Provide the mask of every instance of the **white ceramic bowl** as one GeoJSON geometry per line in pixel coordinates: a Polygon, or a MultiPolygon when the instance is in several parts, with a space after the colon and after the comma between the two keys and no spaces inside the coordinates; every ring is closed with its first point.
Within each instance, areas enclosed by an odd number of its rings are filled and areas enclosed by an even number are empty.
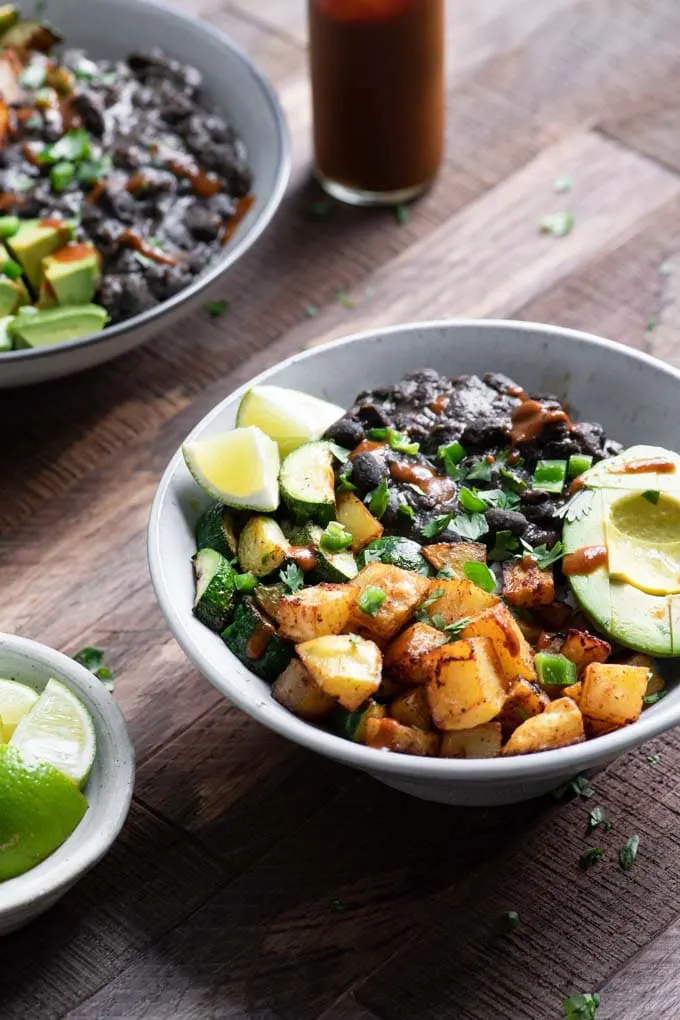
{"type": "MultiPolygon", "coordinates": [[[[159,47],[175,58],[199,68],[203,76],[203,94],[206,104],[224,114],[234,125],[246,145],[254,175],[255,204],[219,257],[188,287],[156,307],[91,336],[51,347],[0,354],[0,389],[30,384],[70,374],[110,360],[144,342],[206,300],[203,292],[221,276],[250,248],[268,225],[282,200],[290,173],[290,145],[285,119],[273,88],[243,52],[214,26],[152,0],[50,0],[46,14],[65,40],[65,45],[84,48],[95,58],[121,59],[132,51],[159,47]]],[[[28,17],[34,10],[33,0],[26,0],[18,5],[28,17]]]]}
{"type": "MultiPolygon", "coordinates": [[[[568,400],[576,419],[602,422],[609,435],[628,445],[650,442],[680,450],[680,421],[676,412],[680,396],[680,372],[638,352],[593,336],[555,327],[515,322],[456,321],[407,325],[361,334],[293,357],[244,385],[212,410],[191,433],[192,440],[232,428],[241,395],[257,381],[299,388],[348,407],[361,389],[396,382],[407,372],[430,366],[449,376],[493,370],[505,373],[532,391],[555,392],[568,400]]],[[[422,798],[454,804],[480,805],[515,802],[542,794],[579,773],[604,766],[622,752],[680,723],[680,687],[646,711],[638,722],[617,732],[574,746],[527,756],[481,760],[457,760],[413,757],[367,748],[339,738],[295,717],[273,700],[268,686],[242,666],[218,637],[191,616],[194,588],[190,560],[195,550],[193,527],[201,508],[196,508],[197,488],[177,451],[164,474],[152,508],[148,541],[151,575],[159,603],[170,628],[187,655],[208,680],[231,701],[266,726],[311,749],[371,774],[387,784],[422,798]]]]}
{"type": "Polygon", "coordinates": [[[84,791],[90,808],[72,835],[51,855],[33,869],[18,877],[0,883],[0,936],[17,929],[48,909],[105,854],[120,832],[130,807],[134,781],[134,752],[123,717],[113,698],[90,672],[67,656],[35,641],[0,633],[0,677],[13,678],[41,691],[52,676],[68,686],[84,704],[93,718],[97,743],[96,759],[84,791]]]}

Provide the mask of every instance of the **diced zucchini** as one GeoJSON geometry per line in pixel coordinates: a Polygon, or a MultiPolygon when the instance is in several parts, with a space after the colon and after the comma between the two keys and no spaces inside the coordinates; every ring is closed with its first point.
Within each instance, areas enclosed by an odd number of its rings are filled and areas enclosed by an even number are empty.
{"type": "Polygon", "coordinates": [[[357,554],[369,543],[381,537],[384,529],[382,524],[373,515],[361,500],[352,491],[337,495],[336,519],[353,535],[352,552],[357,554]]]}
{"type": "Polygon", "coordinates": [[[337,553],[332,553],[320,547],[320,541],[324,530],[319,526],[308,521],[304,526],[293,532],[290,539],[290,546],[314,546],[316,551],[317,563],[310,579],[315,583],[320,582],[341,583],[349,581],[357,575],[358,571],[357,564],[352,553],[347,550],[337,553]]]}
{"type": "Polygon", "coordinates": [[[218,632],[224,629],[231,615],[235,599],[235,571],[226,559],[218,552],[212,549],[203,549],[198,551],[193,559],[196,582],[196,593],[194,607],[194,616],[211,629],[218,632]]]}
{"type": "Polygon", "coordinates": [[[274,626],[262,613],[251,598],[246,597],[236,607],[232,622],[221,634],[227,646],[246,667],[266,682],[271,683],[286,669],[293,655],[292,646],[277,635],[274,626]]]}
{"type": "Polygon", "coordinates": [[[238,545],[234,523],[233,512],[222,503],[212,503],[206,510],[199,519],[196,526],[196,541],[198,550],[205,548],[214,549],[226,557],[231,558],[236,555],[238,545]]]}
{"type": "Polygon", "coordinates": [[[283,583],[277,583],[269,585],[258,584],[253,593],[256,602],[261,609],[270,617],[278,623],[278,607],[281,599],[285,593],[285,589],[283,583]]]}
{"type": "Polygon", "coordinates": [[[364,708],[351,712],[339,707],[332,720],[334,729],[337,734],[348,740],[359,743],[364,742],[366,723],[369,718],[384,718],[386,714],[386,707],[374,701],[370,700],[364,708]]]}
{"type": "Polygon", "coordinates": [[[332,445],[324,441],[318,441],[305,444],[288,455],[283,462],[280,474],[280,488],[282,497],[298,520],[312,519],[325,527],[335,516],[335,501],[332,445]]]}
{"type": "Polygon", "coordinates": [[[360,553],[358,557],[358,564],[361,569],[369,562],[379,562],[399,567],[406,570],[411,570],[429,577],[432,570],[422,553],[422,547],[415,541],[397,536],[384,536],[369,543],[360,553]]]}
{"type": "Polygon", "coordinates": [[[249,571],[258,577],[264,577],[281,567],[287,555],[289,544],[278,523],[271,517],[257,515],[250,518],[242,530],[238,543],[238,559],[243,571],[249,571]]]}

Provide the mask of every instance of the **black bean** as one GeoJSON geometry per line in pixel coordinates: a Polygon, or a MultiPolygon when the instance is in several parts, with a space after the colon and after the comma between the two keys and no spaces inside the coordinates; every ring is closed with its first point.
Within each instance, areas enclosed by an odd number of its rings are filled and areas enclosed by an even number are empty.
{"type": "Polygon", "coordinates": [[[187,209],[185,215],[185,224],[194,237],[201,241],[210,241],[215,239],[219,234],[223,222],[219,215],[200,203],[196,202],[187,209]]]}
{"type": "Polygon", "coordinates": [[[75,91],[71,99],[71,105],[80,115],[87,130],[100,139],[103,135],[105,130],[104,103],[103,97],[91,90],[80,89],[75,91]]]}
{"type": "Polygon", "coordinates": [[[523,536],[522,536],[527,543],[534,547],[544,545],[550,548],[558,541],[560,532],[554,528],[544,528],[534,524],[529,524],[523,536]]]}
{"type": "Polygon", "coordinates": [[[523,535],[527,528],[528,524],[527,518],[523,513],[516,511],[492,508],[486,511],[486,519],[489,526],[490,530],[494,532],[506,530],[517,536],[523,535]]]}
{"type": "Polygon", "coordinates": [[[369,452],[359,454],[353,461],[352,474],[352,480],[355,485],[364,492],[374,489],[380,484],[381,480],[387,476],[388,470],[384,460],[377,455],[369,452]]]}
{"type": "Polygon", "coordinates": [[[371,403],[366,403],[358,406],[355,410],[357,416],[367,429],[385,427],[390,425],[390,417],[380,405],[371,403]]]}
{"type": "Polygon", "coordinates": [[[510,437],[510,422],[496,417],[478,417],[466,427],[461,437],[461,442],[466,449],[489,449],[507,445],[510,437]]]}
{"type": "Polygon", "coordinates": [[[326,431],[325,438],[347,449],[353,449],[365,438],[365,432],[361,423],[355,419],[344,416],[332,425],[326,431]]]}

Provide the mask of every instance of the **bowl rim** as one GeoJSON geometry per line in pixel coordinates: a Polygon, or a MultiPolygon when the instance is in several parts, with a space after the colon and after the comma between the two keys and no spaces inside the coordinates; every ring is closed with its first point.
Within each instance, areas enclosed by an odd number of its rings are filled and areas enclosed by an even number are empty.
{"type": "MultiPolygon", "coordinates": [[[[181,445],[169,462],[161,478],[151,508],[147,534],[147,553],[152,584],[161,610],[176,641],[205,678],[232,703],[265,726],[296,743],[366,772],[425,781],[518,782],[538,778],[538,774],[574,775],[605,762],[680,723],[680,699],[663,699],[632,725],[582,743],[528,755],[478,759],[427,758],[376,750],[344,739],[286,712],[268,714],[261,711],[262,699],[239,681],[239,673],[256,679],[225,646],[226,662],[237,667],[219,674],[184,624],[183,614],[175,607],[164,573],[165,546],[162,555],[160,521],[165,502],[171,498],[173,481],[183,462],[181,445]]],[[[541,323],[504,319],[451,318],[438,320],[418,321],[364,330],[297,353],[259,373],[226,396],[197,423],[183,442],[188,442],[203,431],[228,406],[233,406],[248,389],[269,379],[272,374],[305,360],[320,357],[328,350],[412,330],[472,329],[484,331],[542,332],[577,345],[599,347],[664,372],[680,383],[680,370],[634,348],[586,332],[541,323]]]]}
{"type": "Polygon", "coordinates": [[[25,906],[38,908],[41,901],[55,899],[69,888],[104,856],[118,836],[128,815],[133,795],[135,768],[135,753],[122,712],[112,696],[92,673],[65,654],[34,640],[0,632],[0,650],[8,649],[45,668],[46,672],[52,672],[82,700],[89,710],[93,705],[106,720],[111,739],[117,750],[116,756],[102,762],[105,793],[109,795],[116,789],[116,799],[109,798],[98,826],[84,843],[78,835],[79,825],[57,850],[38,865],[17,877],[0,882],[0,920],[25,906]],[[51,858],[72,843],[72,851],[50,866],[51,858]],[[121,780],[115,785],[111,778],[117,774],[121,780]]]}
{"type": "Polygon", "coordinates": [[[78,349],[88,348],[119,338],[139,329],[151,326],[160,318],[195,297],[208,288],[242,256],[259,238],[270,224],[283,198],[290,178],[292,163],[290,131],[274,86],[240,46],[221,29],[160,0],[126,0],[134,6],[155,8],[160,16],[173,19],[181,26],[190,24],[204,35],[215,39],[242,61],[272,114],[276,128],[275,136],[277,167],[273,189],[248,229],[248,216],[242,221],[243,232],[236,244],[213,262],[186,287],[155,306],[117,324],[79,338],[50,346],[9,351],[0,356],[0,363],[20,363],[24,361],[52,357],[78,349]]]}

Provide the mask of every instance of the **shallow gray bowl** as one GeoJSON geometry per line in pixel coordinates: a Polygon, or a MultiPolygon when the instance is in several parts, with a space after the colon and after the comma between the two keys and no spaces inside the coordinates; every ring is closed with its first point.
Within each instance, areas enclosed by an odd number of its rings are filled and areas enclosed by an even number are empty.
{"type": "Polygon", "coordinates": [[[0,634],[0,677],[17,679],[40,692],[52,676],[68,686],[87,708],[93,718],[97,743],[95,762],[84,791],[90,808],[72,835],[47,859],[23,875],[0,883],[0,936],[22,926],[45,911],[66,893],[108,850],[120,832],[130,807],[134,781],[134,752],[123,717],[113,698],[90,672],[67,656],[39,643],[12,635],[0,634]]]}
{"type": "MultiPolygon", "coordinates": [[[[203,74],[205,103],[228,117],[246,144],[254,176],[254,205],[218,258],[188,287],[156,307],[98,333],[51,347],[0,354],[0,389],[30,384],[71,374],[115,358],[146,341],[203,302],[205,290],[225,273],[251,246],[268,226],[282,199],[290,173],[290,143],[284,116],[272,86],[238,47],[213,26],[152,0],[50,0],[46,15],[64,37],[65,45],[85,48],[94,58],[124,58],[132,51],[157,46],[179,60],[196,66],[203,74]]],[[[29,17],[35,8],[32,0],[18,4],[29,17]]]]}
{"type": "MultiPolygon", "coordinates": [[[[233,428],[240,396],[256,382],[295,387],[349,407],[360,390],[398,381],[406,372],[429,366],[449,376],[490,371],[504,372],[531,391],[555,392],[570,402],[575,419],[602,422],[609,435],[629,445],[648,442],[680,450],[680,372],[654,359],[620,345],[587,334],[545,325],[508,322],[463,320],[399,326],[360,334],[295,356],[252,380],[221,402],[192,430],[191,440],[233,428]]],[[[205,677],[232,702],[265,725],[300,744],[373,775],[386,784],[425,799],[455,804],[479,805],[509,803],[538,796],[579,773],[604,766],[616,756],[680,723],[680,686],[645,711],[638,723],[576,746],[525,756],[480,760],[420,758],[376,750],[341,739],[295,717],[272,699],[269,687],[251,673],[232,655],[222,641],[192,616],[194,588],[190,559],[195,551],[194,524],[202,508],[195,503],[199,492],[177,451],[164,474],[152,508],[147,542],[152,580],[162,612],[183,650],[205,677]]]]}

